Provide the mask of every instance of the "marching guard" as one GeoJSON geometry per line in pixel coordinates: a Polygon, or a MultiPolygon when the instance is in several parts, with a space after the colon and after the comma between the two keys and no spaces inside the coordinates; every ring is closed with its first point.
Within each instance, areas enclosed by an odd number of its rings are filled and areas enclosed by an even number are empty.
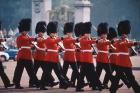
{"type": "MultiPolygon", "coordinates": [[[[111,68],[109,62],[109,47],[111,43],[107,38],[108,30],[108,24],[106,23],[100,23],[98,26],[97,31],[99,38],[97,41],[96,46],[98,50],[98,52],[96,60],[97,64],[96,66],[96,70],[98,78],[100,78],[100,76],[102,72],[102,70],[105,70],[106,74],[104,74],[108,76],[106,77],[109,77],[109,81],[110,79],[112,83],[113,79],[113,76],[111,72],[111,68]]],[[[108,82],[107,83],[105,79],[103,83],[103,88],[108,88],[107,84],[108,82]]]]}
{"type": "MultiPolygon", "coordinates": [[[[42,78],[47,78],[46,84],[47,86],[51,86],[52,87],[58,84],[58,82],[54,82],[54,80],[55,80],[51,74],[50,78],[44,77],[43,76],[45,72],[46,74],[46,69],[47,67],[45,58],[46,56],[46,51],[45,40],[47,39],[44,38],[44,34],[47,30],[47,26],[45,21],[39,21],[36,26],[35,33],[36,31],[37,37],[36,36],[37,40],[36,43],[38,44],[35,44],[34,59],[34,71],[36,75],[39,68],[40,67],[41,67],[43,71],[42,76],[42,78]],[[48,83],[47,81],[51,82],[52,83],[48,83]]],[[[44,80],[43,82],[45,82],[44,80]]],[[[41,87],[40,89],[42,89],[41,87]]]]}
{"type": "Polygon", "coordinates": [[[58,38],[57,33],[57,29],[58,23],[56,22],[49,22],[47,26],[47,34],[50,36],[46,39],[45,43],[47,50],[46,58],[47,64],[47,72],[46,76],[49,72],[49,77],[53,69],[58,78],[59,79],[61,88],[66,89],[69,87],[69,82],[66,77],[67,76],[64,76],[62,68],[59,61],[59,56],[58,52],[60,48],[58,45],[58,44],[62,39],[63,38],[58,38]]]}
{"type": "MultiPolygon", "coordinates": [[[[140,42],[138,42],[130,41],[128,38],[128,34],[130,34],[131,26],[129,20],[126,20],[119,22],[117,30],[118,30],[118,34],[120,37],[120,39],[117,44],[118,44],[117,46],[118,54],[119,52],[117,64],[118,65],[118,69],[116,70],[116,74],[114,82],[111,84],[110,93],[117,93],[115,92],[119,89],[118,88],[117,86],[120,80],[120,78],[124,76],[124,73],[127,78],[129,83],[128,84],[130,83],[131,84],[126,86],[130,86],[128,88],[132,87],[135,93],[139,93],[140,89],[140,87],[136,80],[135,79],[135,78],[132,71],[132,65],[129,55],[129,48],[136,45],[140,45],[140,42]]],[[[126,84],[125,81],[124,83],[126,84]]]]}
{"type": "MultiPolygon", "coordinates": [[[[64,56],[63,61],[64,59],[63,70],[64,75],[67,75],[67,72],[70,65],[73,71],[74,74],[75,72],[75,76],[78,80],[79,76],[79,73],[76,61],[76,49],[75,51],[76,47],[75,44],[77,41],[77,39],[74,39],[72,36],[73,29],[74,25],[75,24],[71,22],[69,23],[65,23],[64,28],[64,33],[65,37],[63,39],[63,44],[65,49],[64,56]]],[[[75,87],[75,82],[72,82],[75,80],[71,80],[71,86],[75,87]]]]}
{"type": "Polygon", "coordinates": [[[82,23],[83,30],[80,31],[80,32],[82,36],[79,41],[80,41],[80,45],[81,49],[80,52],[81,50],[80,56],[80,60],[82,63],[81,62],[80,76],[77,83],[76,90],[78,92],[85,91],[81,88],[83,88],[83,83],[82,85],[84,78],[84,76],[86,76],[91,85],[90,85],[92,88],[92,90],[99,90],[103,89],[101,87],[101,83],[97,77],[97,75],[95,71],[95,68],[93,62],[93,58],[92,54],[93,50],[92,48],[92,44],[95,44],[96,42],[96,40],[92,39],[94,40],[90,40],[91,26],[92,26],[91,22],[85,22],[87,23],[82,23]]]}
{"type": "Polygon", "coordinates": [[[32,83],[33,84],[35,84],[37,88],[38,86],[39,88],[39,83],[37,78],[34,72],[33,67],[32,59],[33,59],[31,50],[32,46],[32,41],[35,41],[36,39],[37,38],[33,38],[29,37],[28,33],[30,29],[31,21],[30,19],[22,19],[19,24],[19,28],[18,26],[20,34],[17,38],[16,41],[17,47],[19,50],[17,56],[17,63],[14,74],[13,81],[15,85],[15,88],[18,89],[22,89],[24,88],[20,86],[20,82],[21,78],[24,68],[25,68],[27,72],[32,83]]]}

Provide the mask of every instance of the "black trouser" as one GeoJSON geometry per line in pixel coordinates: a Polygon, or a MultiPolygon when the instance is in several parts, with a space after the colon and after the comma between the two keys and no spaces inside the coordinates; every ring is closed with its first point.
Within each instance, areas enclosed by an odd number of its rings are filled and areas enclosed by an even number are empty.
{"type": "Polygon", "coordinates": [[[66,75],[69,67],[70,65],[72,69],[75,76],[74,78],[71,78],[71,82],[76,83],[74,82],[76,77],[78,79],[79,78],[79,74],[78,67],[76,62],[72,62],[64,61],[63,68],[63,72],[66,77],[66,75]]]}
{"type": "MultiPolygon", "coordinates": [[[[46,62],[44,61],[35,60],[33,66],[35,75],[36,75],[39,68],[41,67],[44,73],[45,70],[46,71],[47,66],[46,68],[46,62]],[[45,66],[45,67],[44,68],[44,66],[45,66]]],[[[51,74],[50,78],[46,78],[51,82],[54,82],[55,79],[54,79],[52,75],[51,74]]],[[[29,82],[30,85],[32,85],[31,79],[29,82]]],[[[48,82],[46,80],[46,84],[48,84],[48,82]]],[[[45,71],[45,73],[46,73],[46,72],[45,71]]],[[[45,81],[44,80],[44,82],[45,82],[45,81]]]]}
{"type": "MultiPolygon", "coordinates": [[[[60,82],[60,85],[64,86],[65,85],[69,83],[66,76],[64,76],[62,68],[59,62],[55,63],[56,62],[47,62],[47,71],[45,71],[49,74],[48,75],[49,78],[52,71],[53,69],[58,78],[60,82]]],[[[48,74],[44,75],[45,76],[48,74]]]]}
{"type": "MultiPolygon", "coordinates": [[[[75,74],[77,74],[72,72],[71,81],[72,82],[75,84],[77,78],[75,74]]],[[[84,78],[86,78],[88,83],[90,83],[90,82],[87,78],[85,74],[83,72],[83,77],[84,77],[82,81],[83,83],[82,84],[86,83],[85,82],[84,78]]],[[[81,66],[83,62],[77,62],[78,70],[78,71],[81,70],[81,66]]]]}
{"type": "Polygon", "coordinates": [[[8,77],[4,71],[4,69],[1,61],[0,64],[0,75],[2,80],[4,84],[4,86],[8,86],[10,83],[10,81],[8,77]]]}
{"type": "MultiPolygon", "coordinates": [[[[71,83],[72,81],[74,85],[76,81],[76,78],[78,81],[78,79],[75,72],[73,70],[72,72],[71,79],[71,83]]],[[[80,63],[81,62],[77,61],[77,66],[79,72],[80,67],[80,63]]]]}
{"type": "Polygon", "coordinates": [[[37,77],[34,72],[33,68],[33,64],[31,60],[26,60],[20,59],[19,61],[18,59],[17,65],[15,69],[13,81],[14,82],[16,86],[20,86],[20,83],[21,77],[23,73],[24,68],[25,68],[32,83],[33,84],[38,84],[38,80],[37,77]]]}
{"type": "MultiPolygon", "coordinates": [[[[115,90],[117,90],[117,86],[120,80],[120,78],[124,77],[124,73],[125,74],[129,82],[128,84],[130,83],[130,84],[135,92],[135,93],[139,93],[140,89],[140,87],[136,80],[135,79],[135,78],[132,72],[132,68],[122,67],[120,65],[116,71],[116,77],[113,83],[112,85],[111,83],[111,88],[109,89],[117,91],[115,90]]],[[[125,81],[124,83],[126,84],[125,81]]],[[[130,85],[126,85],[128,86],[130,85]]]]}
{"type": "MultiPolygon", "coordinates": [[[[129,82],[125,74],[121,77],[120,78],[125,84],[125,85],[129,85],[129,82]]],[[[113,71],[118,72],[116,71],[118,68],[118,66],[114,64],[110,64],[111,68],[111,73],[115,72],[113,71]]],[[[109,80],[109,78],[107,74],[106,73],[104,79],[103,84],[108,84],[109,80]]],[[[128,87],[129,87],[130,86],[128,86],[128,87]]]]}
{"type": "Polygon", "coordinates": [[[83,88],[83,80],[86,75],[87,79],[90,83],[92,88],[96,87],[97,86],[101,86],[101,82],[100,81],[97,77],[97,73],[96,75],[94,64],[92,63],[83,62],[81,65],[80,74],[80,76],[77,83],[77,88],[83,88]]]}
{"type": "MultiPolygon", "coordinates": [[[[99,79],[103,69],[104,70],[105,70],[106,73],[105,76],[106,77],[108,77],[111,82],[111,84],[114,80],[114,76],[112,75],[112,71],[111,67],[109,63],[97,62],[96,70],[97,74],[97,76],[99,79]]],[[[107,80],[104,80],[104,82],[105,84],[107,80]]],[[[105,78],[105,79],[106,79],[106,78],[105,78]]]]}

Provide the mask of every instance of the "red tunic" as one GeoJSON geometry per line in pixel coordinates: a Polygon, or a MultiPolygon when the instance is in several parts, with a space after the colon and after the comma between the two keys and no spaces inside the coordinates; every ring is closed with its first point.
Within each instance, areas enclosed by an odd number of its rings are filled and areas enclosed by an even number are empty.
{"type": "Polygon", "coordinates": [[[76,62],[75,47],[76,49],[75,44],[76,40],[72,38],[67,38],[69,37],[65,38],[64,37],[63,44],[65,49],[64,58],[63,57],[64,61],[75,62],[76,62]]]}
{"type": "Polygon", "coordinates": [[[79,62],[80,62],[80,50],[78,51],[76,51],[76,61],[79,62]]]}
{"type": "Polygon", "coordinates": [[[37,40],[37,45],[39,48],[40,49],[36,49],[34,55],[34,59],[40,61],[45,61],[46,52],[45,49],[46,49],[45,44],[45,39],[42,37],[38,37],[37,40]]]}
{"type": "Polygon", "coordinates": [[[96,46],[98,50],[98,52],[96,60],[98,62],[108,63],[109,61],[108,53],[109,54],[108,52],[109,50],[110,41],[106,39],[99,39],[97,44],[96,45],[96,46]]]}
{"type": "Polygon", "coordinates": [[[118,44],[118,49],[119,53],[117,65],[124,67],[132,67],[132,65],[129,55],[129,48],[134,45],[134,42],[130,41],[129,41],[126,39],[122,40],[120,40],[118,44]]]}
{"type": "Polygon", "coordinates": [[[48,52],[47,50],[46,59],[46,61],[51,62],[55,62],[53,63],[59,62],[59,56],[58,52],[59,48],[58,43],[59,42],[62,40],[59,38],[55,38],[57,39],[49,37],[48,37],[45,42],[45,44],[47,48],[48,52]]]}
{"type": "Polygon", "coordinates": [[[84,62],[93,63],[93,58],[92,51],[93,53],[92,44],[96,43],[96,41],[94,40],[88,40],[90,39],[86,37],[82,37],[80,40],[80,44],[81,48],[80,53],[80,62],[84,62]]]}
{"type": "Polygon", "coordinates": [[[17,47],[19,50],[17,54],[17,60],[22,59],[28,60],[32,60],[33,57],[32,56],[31,50],[32,44],[30,43],[36,39],[32,38],[31,38],[27,35],[21,34],[21,35],[17,37],[16,41],[17,47]]]}
{"type": "Polygon", "coordinates": [[[116,65],[118,61],[118,48],[117,48],[119,41],[118,43],[118,39],[116,40],[115,41],[112,45],[116,48],[115,49],[111,49],[112,52],[110,54],[109,60],[111,64],[115,64],[116,65]]]}
{"type": "Polygon", "coordinates": [[[80,46],[76,45],[76,61],[79,62],[80,62],[80,46]]]}

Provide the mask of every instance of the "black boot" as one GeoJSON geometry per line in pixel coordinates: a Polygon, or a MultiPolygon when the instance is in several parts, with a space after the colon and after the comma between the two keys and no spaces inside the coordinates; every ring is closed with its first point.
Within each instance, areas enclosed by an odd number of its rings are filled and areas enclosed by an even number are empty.
{"type": "Polygon", "coordinates": [[[76,88],[76,92],[84,92],[84,89],[80,88],[76,88]]]}
{"type": "Polygon", "coordinates": [[[44,87],[40,87],[40,90],[48,90],[48,89],[44,87]]]}
{"type": "Polygon", "coordinates": [[[29,84],[29,88],[33,88],[37,86],[34,84],[29,84]]]}
{"type": "Polygon", "coordinates": [[[91,90],[97,90],[101,91],[102,89],[102,87],[96,86],[91,88],[93,89],[91,90]]]}
{"type": "Polygon", "coordinates": [[[15,85],[13,84],[12,84],[5,85],[5,88],[11,87],[15,85]]]}
{"type": "Polygon", "coordinates": [[[104,89],[109,89],[108,85],[107,84],[103,84],[102,87],[104,89]]]}
{"type": "Polygon", "coordinates": [[[22,89],[24,88],[19,85],[17,85],[16,84],[15,89],[22,89]]]}
{"type": "Polygon", "coordinates": [[[48,85],[48,86],[53,87],[59,84],[59,82],[53,82],[49,84],[48,85]]]}
{"type": "Polygon", "coordinates": [[[76,85],[75,87],[75,82],[71,82],[70,87],[74,87],[75,89],[76,85]]]}
{"type": "Polygon", "coordinates": [[[67,89],[69,86],[69,84],[62,85],[60,84],[59,88],[63,89],[67,89]]]}

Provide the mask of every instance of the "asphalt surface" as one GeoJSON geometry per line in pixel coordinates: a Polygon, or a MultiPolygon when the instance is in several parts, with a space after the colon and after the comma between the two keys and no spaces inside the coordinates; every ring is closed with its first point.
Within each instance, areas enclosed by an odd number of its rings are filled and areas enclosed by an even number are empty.
{"type": "MultiPolygon", "coordinates": [[[[52,88],[48,88],[48,90],[41,90],[34,88],[28,88],[28,86],[29,78],[25,69],[24,68],[24,72],[21,79],[21,86],[25,87],[23,88],[25,89],[14,89],[14,87],[13,87],[6,89],[3,87],[3,83],[1,79],[0,80],[0,93],[56,93],[54,92],[59,93],[78,93],[76,92],[75,92],[75,88],[68,88],[67,90],[61,89],[59,89],[59,86],[56,86],[52,88]]],[[[139,84],[140,84],[140,56],[133,56],[135,57],[131,57],[132,62],[133,66],[133,72],[135,76],[135,77],[139,84]]],[[[3,64],[5,67],[5,71],[11,81],[12,81],[13,75],[15,69],[16,63],[16,62],[11,60],[7,62],[3,62],[3,64]]],[[[88,86],[84,88],[85,90],[86,91],[82,93],[109,93],[109,90],[105,89],[101,91],[91,91],[91,90],[88,86]]],[[[118,93],[134,93],[132,89],[133,88],[127,89],[127,87],[125,85],[116,92],[118,93]]],[[[38,78],[40,78],[42,74],[42,70],[40,68],[37,74],[38,78]]],[[[71,69],[69,69],[67,76],[70,77],[71,73],[71,69]]],[[[100,79],[103,80],[104,76],[104,71],[103,71],[100,79]]],[[[53,73],[54,78],[55,76],[56,81],[58,81],[58,80],[55,74],[53,73]]]]}

